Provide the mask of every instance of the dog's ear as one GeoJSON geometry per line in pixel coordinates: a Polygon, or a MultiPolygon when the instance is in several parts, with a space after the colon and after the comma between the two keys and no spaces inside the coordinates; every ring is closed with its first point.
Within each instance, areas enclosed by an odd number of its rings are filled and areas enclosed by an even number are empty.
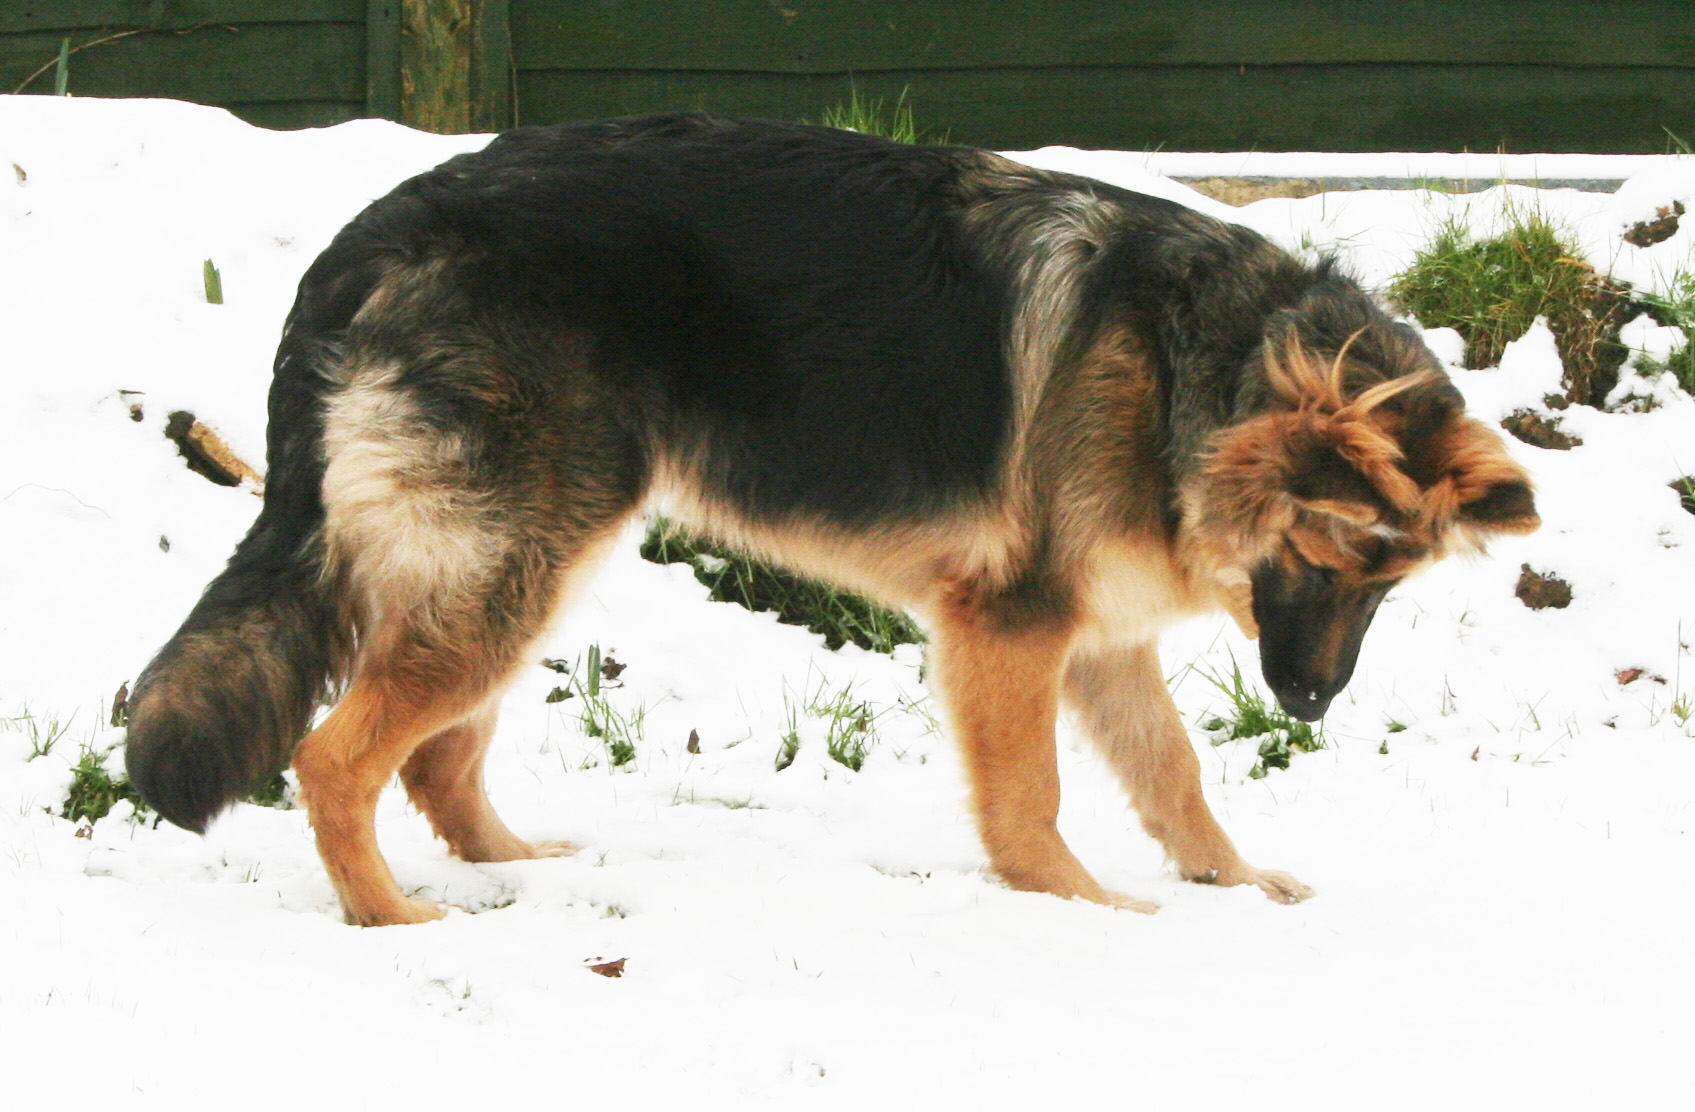
{"type": "Polygon", "coordinates": [[[1474,418],[1462,417],[1452,423],[1440,439],[1442,479],[1425,495],[1427,512],[1436,520],[1448,520],[1478,543],[1495,534],[1525,534],[1535,531],[1540,524],[1527,472],[1509,456],[1500,433],[1474,418]]]}
{"type": "Polygon", "coordinates": [[[1479,496],[1461,504],[1456,517],[1462,524],[1476,530],[1492,533],[1527,534],[1535,531],[1541,524],[1529,483],[1522,478],[1509,478],[1492,483],[1479,496]]]}

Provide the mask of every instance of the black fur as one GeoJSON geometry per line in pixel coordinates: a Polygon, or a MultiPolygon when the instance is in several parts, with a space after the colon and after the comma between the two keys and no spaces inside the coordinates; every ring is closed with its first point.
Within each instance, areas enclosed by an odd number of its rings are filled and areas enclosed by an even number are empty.
{"type": "MultiPolygon", "coordinates": [[[[806,514],[848,526],[873,515],[920,518],[991,484],[1007,420],[1008,388],[997,328],[1008,292],[963,233],[950,192],[961,168],[962,151],[904,147],[847,132],[776,124],[737,124],[688,115],[610,125],[518,129],[407,184],[363,214],[349,231],[366,237],[373,251],[409,261],[448,259],[439,289],[452,289],[478,336],[492,319],[511,329],[591,336],[596,371],[615,374],[625,395],[657,408],[712,446],[709,479],[720,496],[764,518],[806,514]]],[[[521,388],[544,396],[554,390],[559,370],[532,362],[517,369],[521,388]]]]}

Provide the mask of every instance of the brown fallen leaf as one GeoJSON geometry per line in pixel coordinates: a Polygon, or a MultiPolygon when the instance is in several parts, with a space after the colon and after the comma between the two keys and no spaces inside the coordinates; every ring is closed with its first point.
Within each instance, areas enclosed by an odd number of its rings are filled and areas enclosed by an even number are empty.
{"type": "Polygon", "coordinates": [[[614,960],[588,964],[587,968],[592,972],[608,978],[618,978],[622,976],[627,958],[620,958],[614,960]]]}
{"type": "Polygon", "coordinates": [[[627,665],[616,661],[609,653],[601,662],[600,673],[603,680],[614,681],[626,670],[627,665]]]}

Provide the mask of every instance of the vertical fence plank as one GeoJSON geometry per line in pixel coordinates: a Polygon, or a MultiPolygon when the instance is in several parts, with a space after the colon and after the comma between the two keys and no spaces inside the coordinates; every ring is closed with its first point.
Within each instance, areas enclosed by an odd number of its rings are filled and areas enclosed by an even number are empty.
{"type": "Polygon", "coordinates": [[[366,18],[366,112],[368,116],[399,121],[402,115],[399,0],[368,0],[366,18]]]}
{"type": "Polygon", "coordinates": [[[513,100],[513,72],[508,0],[473,0],[474,9],[471,78],[470,126],[475,131],[499,131],[516,123],[513,100]]]}

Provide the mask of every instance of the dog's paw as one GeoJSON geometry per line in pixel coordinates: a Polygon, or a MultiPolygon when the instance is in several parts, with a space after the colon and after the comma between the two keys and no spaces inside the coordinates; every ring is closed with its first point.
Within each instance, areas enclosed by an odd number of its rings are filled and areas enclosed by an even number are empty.
{"type": "Polygon", "coordinates": [[[1100,898],[1095,901],[1116,909],[1130,911],[1143,914],[1155,914],[1159,909],[1159,905],[1154,902],[1138,899],[1118,893],[1107,891],[1103,891],[1100,898]]]}
{"type": "Polygon", "coordinates": [[[1270,898],[1278,903],[1289,904],[1301,902],[1315,895],[1314,890],[1293,876],[1284,872],[1249,868],[1245,870],[1245,876],[1235,883],[1252,884],[1260,888],[1270,898]]]}
{"type": "Polygon", "coordinates": [[[557,840],[536,842],[530,844],[532,858],[546,858],[572,856],[579,852],[579,847],[568,841],[557,840]]]}
{"type": "Polygon", "coordinates": [[[1186,878],[1198,883],[1228,886],[1251,884],[1261,889],[1272,900],[1285,904],[1297,903],[1316,895],[1314,890],[1291,875],[1280,871],[1256,869],[1241,863],[1236,867],[1190,876],[1186,878]]]}
{"type": "Polygon", "coordinates": [[[1270,898],[1280,903],[1289,904],[1298,903],[1315,895],[1314,890],[1291,875],[1286,873],[1268,870],[1253,870],[1250,882],[1262,889],[1270,898]]]}
{"type": "Polygon", "coordinates": [[[349,908],[345,909],[345,919],[351,925],[368,927],[419,924],[439,920],[447,914],[447,905],[438,902],[413,898],[404,898],[396,901],[385,902],[379,906],[356,910],[349,908]]]}

